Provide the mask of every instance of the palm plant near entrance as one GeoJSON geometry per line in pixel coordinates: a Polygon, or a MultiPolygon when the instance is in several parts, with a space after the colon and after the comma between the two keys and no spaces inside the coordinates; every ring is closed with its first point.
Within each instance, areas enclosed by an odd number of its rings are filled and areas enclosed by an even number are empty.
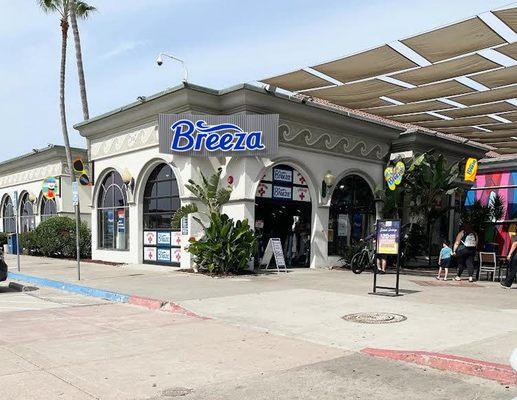
{"type": "Polygon", "coordinates": [[[258,239],[248,223],[247,219],[240,221],[235,221],[222,212],[222,206],[230,200],[232,190],[230,186],[220,188],[221,168],[208,179],[201,173],[201,182],[197,183],[191,179],[185,187],[195,196],[197,202],[203,205],[202,211],[195,202],[180,208],[172,218],[173,226],[179,226],[181,219],[193,214],[192,218],[203,227],[203,236],[198,240],[191,239],[188,250],[193,256],[194,261],[200,270],[213,274],[221,274],[225,275],[238,273],[244,270],[257,251],[258,239]]]}

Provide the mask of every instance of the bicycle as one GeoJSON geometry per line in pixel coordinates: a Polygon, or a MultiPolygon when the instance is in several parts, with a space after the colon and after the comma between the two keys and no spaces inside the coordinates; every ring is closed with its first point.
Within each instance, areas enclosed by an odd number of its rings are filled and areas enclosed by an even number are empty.
{"type": "Polygon", "coordinates": [[[353,273],[358,274],[362,273],[365,269],[370,268],[374,271],[376,267],[375,252],[373,249],[369,248],[366,244],[360,251],[353,256],[350,263],[351,269],[353,273]]]}

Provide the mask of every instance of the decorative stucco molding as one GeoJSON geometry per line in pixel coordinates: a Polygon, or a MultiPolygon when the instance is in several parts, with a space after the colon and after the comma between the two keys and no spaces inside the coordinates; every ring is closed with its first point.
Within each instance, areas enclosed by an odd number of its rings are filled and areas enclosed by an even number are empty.
{"type": "Polygon", "coordinates": [[[7,187],[15,185],[44,179],[49,176],[60,176],[63,174],[64,170],[63,166],[61,162],[55,163],[46,165],[42,167],[38,167],[31,169],[26,170],[16,173],[0,176],[0,188],[7,187]]]}
{"type": "Polygon", "coordinates": [[[389,152],[389,145],[353,136],[334,133],[313,127],[309,128],[302,124],[291,122],[281,121],[279,128],[279,140],[280,144],[304,148],[332,154],[338,154],[378,160],[382,160],[389,152]]]}
{"type": "Polygon", "coordinates": [[[103,138],[98,140],[94,139],[91,142],[91,159],[93,160],[109,156],[152,146],[158,146],[158,129],[157,125],[152,125],[128,132],[118,134],[108,138],[103,138]]]}

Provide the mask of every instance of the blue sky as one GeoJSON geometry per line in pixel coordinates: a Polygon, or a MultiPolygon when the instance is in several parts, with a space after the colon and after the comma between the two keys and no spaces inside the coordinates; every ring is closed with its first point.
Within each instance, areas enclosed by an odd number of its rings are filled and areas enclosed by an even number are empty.
{"type": "MultiPolygon", "coordinates": [[[[141,95],[149,95],[181,83],[182,71],[179,65],[168,63],[159,68],[154,62],[159,51],[167,51],[187,61],[191,82],[215,88],[221,88],[244,82],[248,82],[329,60],[456,21],[505,5],[505,1],[477,0],[372,0],[366,1],[340,0],[263,0],[257,1],[235,0],[90,0],[98,9],[91,19],[80,23],[90,109],[90,114],[94,116],[131,102],[141,95]]],[[[60,34],[57,15],[44,15],[38,8],[36,0],[0,0],[0,116],[2,120],[0,135],[0,160],[4,160],[52,143],[61,144],[62,140],[59,122],[58,93],[60,34]]],[[[73,44],[70,39],[67,84],[67,100],[69,133],[73,146],[85,146],[85,142],[72,127],[82,117],[78,89],[73,44]]]]}

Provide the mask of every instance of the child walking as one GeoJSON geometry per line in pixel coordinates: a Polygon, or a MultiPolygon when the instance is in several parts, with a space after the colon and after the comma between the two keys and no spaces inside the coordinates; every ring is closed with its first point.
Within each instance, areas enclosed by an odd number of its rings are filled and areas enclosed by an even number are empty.
{"type": "Polygon", "coordinates": [[[443,240],[442,244],[442,248],[440,252],[438,263],[439,263],[439,269],[438,274],[436,278],[438,280],[442,279],[441,278],[442,269],[444,269],[444,276],[443,280],[445,281],[447,280],[448,272],[450,266],[452,253],[452,249],[450,248],[449,243],[447,240],[443,240]]]}

